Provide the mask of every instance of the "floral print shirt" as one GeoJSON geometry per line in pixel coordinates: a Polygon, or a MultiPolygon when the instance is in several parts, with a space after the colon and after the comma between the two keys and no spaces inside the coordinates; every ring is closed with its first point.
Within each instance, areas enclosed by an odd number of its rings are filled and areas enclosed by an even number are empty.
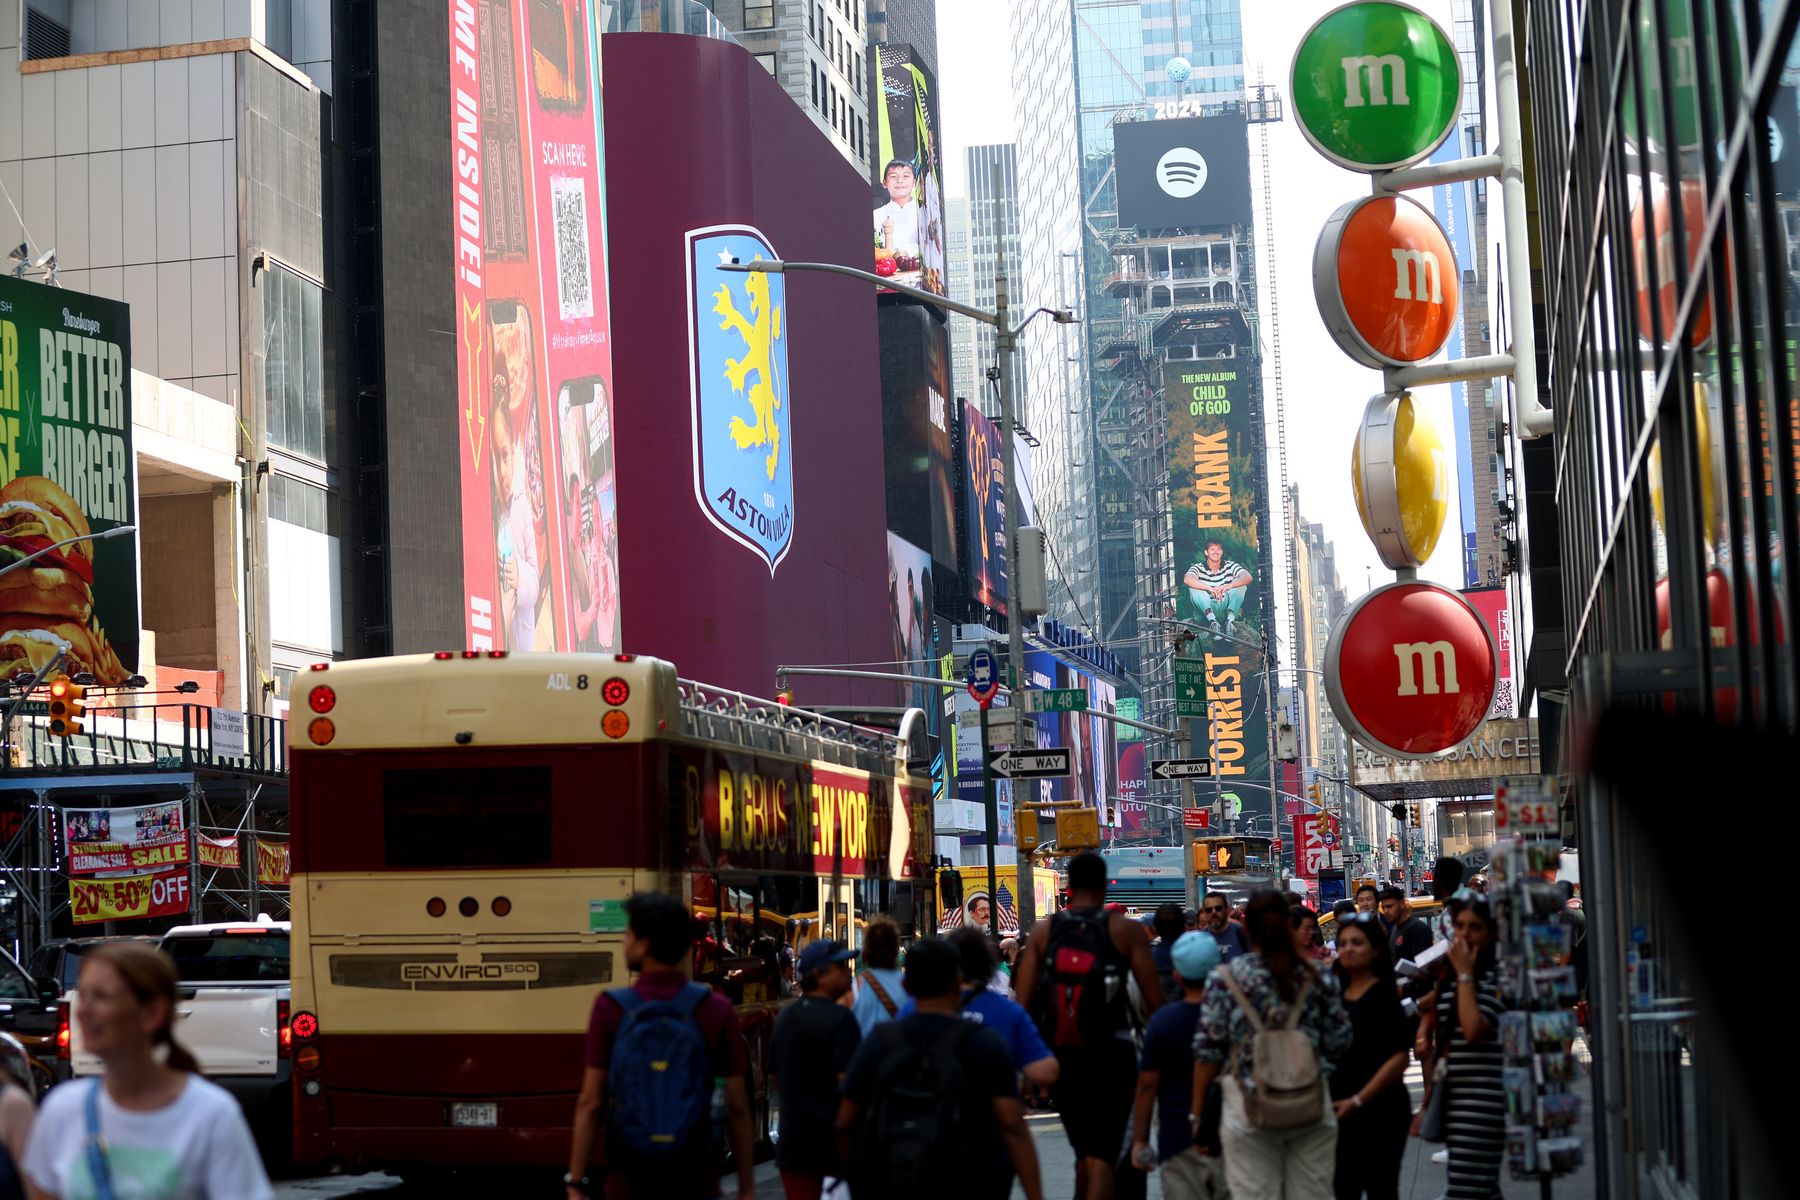
{"type": "MultiPolygon", "coordinates": [[[[1207,981],[1193,1047],[1196,1061],[1223,1064],[1237,1051],[1236,1076],[1242,1086],[1250,1088],[1253,1078],[1252,1045],[1255,1031],[1236,997],[1219,976],[1227,971],[1269,1029],[1284,1026],[1290,1013],[1280,997],[1272,972],[1266,967],[1260,953],[1251,951],[1218,968],[1207,981]]],[[[1306,1034],[1319,1054],[1321,1073],[1328,1075],[1337,1060],[1352,1044],[1352,1026],[1334,974],[1315,969],[1315,979],[1306,994],[1298,1029],[1306,1034]]]]}

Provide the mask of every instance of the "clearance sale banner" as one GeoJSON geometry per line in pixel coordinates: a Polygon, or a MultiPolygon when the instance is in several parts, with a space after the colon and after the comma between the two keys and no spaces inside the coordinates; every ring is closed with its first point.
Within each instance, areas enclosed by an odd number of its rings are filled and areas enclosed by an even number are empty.
{"type": "Polygon", "coordinates": [[[189,910],[191,893],[188,872],[183,869],[158,873],[106,879],[74,879],[70,880],[71,918],[74,924],[90,924],[113,920],[125,920],[176,915],[189,910]]]}
{"type": "Polygon", "coordinates": [[[274,842],[258,840],[257,845],[257,877],[260,884],[285,887],[289,885],[291,870],[289,842],[274,842]]]}
{"type": "MultiPolygon", "coordinates": [[[[189,847],[185,833],[172,838],[131,846],[74,846],[67,858],[67,870],[70,875],[91,875],[104,873],[158,869],[188,865],[189,847]]],[[[200,865],[207,868],[233,869],[241,867],[241,854],[236,838],[214,838],[204,835],[196,835],[200,865]]]]}
{"type": "Polygon", "coordinates": [[[63,811],[63,847],[68,871],[73,874],[140,869],[186,861],[186,832],[180,802],[124,808],[70,809],[63,811]],[[180,859],[167,857],[179,847],[180,859]]]}
{"type": "Polygon", "coordinates": [[[616,495],[600,115],[601,82],[598,22],[589,0],[448,0],[453,161],[459,434],[467,645],[476,649],[616,651],[620,646],[616,495]]]}

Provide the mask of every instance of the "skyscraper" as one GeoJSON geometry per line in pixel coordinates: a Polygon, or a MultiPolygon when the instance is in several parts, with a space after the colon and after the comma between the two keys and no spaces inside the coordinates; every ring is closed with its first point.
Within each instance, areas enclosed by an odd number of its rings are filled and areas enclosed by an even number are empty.
{"type": "MultiPolygon", "coordinates": [[[[1050,590],[1055,616],[1088,628],[1119,654],[1143,690],[1146,717],[1173,726],[1171,652],[1245,655],[1244,727],[1236,745],[1218,746],[1209,722],[1208,748],[1242,756],[1230,766],[1247,784],[1265,777],[1268,699],[1259,680],[1276,608],[1288,600],[1272,575],[1257,322],[1254,232],[1249,201],[1243,51],[1238,0],[1021,0],[1013,6],[1014,80],[1024,277],[1016,308],[1077,307],[1084,336],[1063,347],[1054,333],[1038,333],[1026,343],[1027,423],[1042,442],[1041,520],[1075,584],[1050,590]],[[1240,191],[1231,205],[1202,204],[1181,223],[1144,214],[1122,223],[1116,133],[1127,125],[1146,139],[1205,134],[1216,139],[1235,121],[1234,131],[1207,154],[1217,178],[1226,159],[1240,191]],[[1224,406],[1181,405],[1181,415],[1224,424],[1209,435],[1233,438],[1231,492],[1241,535],[1210,568],[1192,525],[1199,464],[1176,441],[1169,377],[1185,388],[1219,390],[1224,406]],[[1230,564],[1253,578],[1227,605],[1187,582],[1192,571],[1225,571],[1230,564]]],[[[1245,798],[1244,812],[1270,812],[1270,780],[1245,798]]]]}
{"type": "MultiPolygon", "coordinates": [[[[969,200],[964,197],[952,197],[946,201],[946,251],[950,299],[963,303],[974,304],[970,263],[970,231],[969,200]]],[[[952,353],[952,373],[955,398],[973,400],[977,397],[976,322],[959,319],[948,324],[952,353]]]]}
{"type": "MultiPolygon", "coordinates": [[[[1020,252],[1016,152],[1014,144],[970,146],[966,154],[965,178],[968,190],[970,298],[972,303],[991,310],[996,305],[996,255],[1003,255],[1009,278],[1009,290],[1015,307],[1019,293],[1020,252]]],[[[974,340],[972,359],[972,379],[975,390],[967,395],[988,416],[998,416],[997,394],[984,377],[987,369],[996,363],[993,327],[972,322],[956,322],[971,329],[974,340]]],[[[1014,369],[1015,414],[1023,414],[1028,393],[1027,373],[1014,369]]]]}

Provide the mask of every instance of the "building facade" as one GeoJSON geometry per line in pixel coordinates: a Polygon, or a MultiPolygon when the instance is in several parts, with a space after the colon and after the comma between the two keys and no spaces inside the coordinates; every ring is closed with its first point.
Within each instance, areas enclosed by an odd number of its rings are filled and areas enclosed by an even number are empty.
{"type": "Polygon", "coordinates": [[[1583,7],[1515,0],[1526,108],[1534,311],[1494,310],[1496,346],[1510,323],[1536,323],[1540,397],[1554,413],[1554,434],[1526,442],[1521,459],[1532,636],[1526,681],[1544,731],[1545,772],[1573,775],[1563,799],[1565,844],[1579,842],[1594,1059],[1596,1158],[1602,1192],[1615,1196],[1746,1197],[1780,1193],[1791,1172],[1782,1120],[1797,1055],[1784,1038],[1769,1039],[1741,1020],[1741,963],[1758,957],[1755,924],[1722,920],[1692,893],[1715,848],[1783,889],[1790,872],[1779,841],[1767,842],[1760,798],[1781,787],[1800,721],[1800,662],[1792,626],[1800,607],[1800,470],[1794,349],[1800,338],[1800,95],[1795,86],[1800,4],[1717,5],[1688,0],[1583,7]]]}
{"type": "MultiPolygon", "coordinates": [[[[973,305],[970,249],[971,243],[969,201],[966,197],[951,197],[945,201],[946,227],[946,252],[950,300],[973,305]]],[[[952,377],[955,398],[973,400],[979,395],[975,321],[955,320],[948,325],[952,351],[952,377]]]]}
{"type": "MultiPolygon", "coordinates": [[[[966,152],[965,179],[968,191],[969,241],[967,269],[970,276],[968,291],[973,304],[991,311],[996,303],[996,267],[1003,261],[1008,275],[1010,304],[1017,305],[1020,258],[1016,152],[1013,144],[970,146],[966,152]]],[[[967,395],[987,416],[998,418],[998,394],[984,376],[988,367],[996,363],[994,328],[983,324],[959,321],[952,324],[970,328],[974,339],[971,390],[967,395]]],[[[1029,411],[1029,375],[1015,368],[1013,380],[1015,415],[1029,411]]],[[[1058,328],[1037,331],[1040,337],[1059,338],[1058,328]]]]}

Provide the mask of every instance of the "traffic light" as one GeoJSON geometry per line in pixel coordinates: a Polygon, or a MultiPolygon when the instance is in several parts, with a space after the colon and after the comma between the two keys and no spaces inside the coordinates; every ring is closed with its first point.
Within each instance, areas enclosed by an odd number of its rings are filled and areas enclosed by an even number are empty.
{"type": "Polygon", "coordinates": [[[794,703],[794,695],[793,690],[786,688],[777,691],[775,698],[778,705],[785,706],[792,706],[794,703]]]}
{"type": "Polygon", "coordinates": [[[1038,813],[1030,809],[1019,809],[1015,815],[1018,848],[1028,852],[1034,851],[1039,845],[1038,813]]]}
{"type": "Polygon", "coordinates": [[[1308,796],[1316,803],[1322,803],[1323,795],[1323,787],[1321,782],[1315,782],[1308,785],[1307,792],[1308,796]]]}
{"type": "Polygon", "coordinates": [[[85,714],[85,686],[73,682],[68,676],[58,676],[50,682],[48,712],[50,734],[65,738],[83,733],[82,718],[85,714]]]}
{"type": "Polygon", "coordinates": [[[961,907],[963,900],[963,881],[959,872],[953,868],[946,868],[939,871],[938,882],[942,909],[946,912],[953,911],[961,907]]]}
{"type": "Polygon", "coordinates": [[[1422,805],[1416,802],[1408,805],[1409,813],[1409,822],[1411,827],[1416,828],[1421,828],[1421,813],[1422,805]]]}

